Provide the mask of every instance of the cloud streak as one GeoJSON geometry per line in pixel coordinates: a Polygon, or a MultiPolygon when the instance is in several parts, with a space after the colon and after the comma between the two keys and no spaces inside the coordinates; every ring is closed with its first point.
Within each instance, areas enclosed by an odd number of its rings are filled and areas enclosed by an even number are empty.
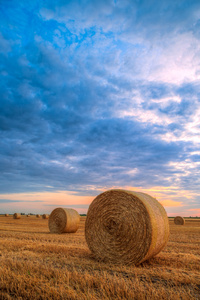
{"type": "Polygon", "coordinates": [[[42,202],[44,201],[36,200],[19,200],[5,199],[0,199],[0,204],[4,204],[17,203],[28,202],[26,201],[31,202],[37,203],[38,202],[42,202]]]}

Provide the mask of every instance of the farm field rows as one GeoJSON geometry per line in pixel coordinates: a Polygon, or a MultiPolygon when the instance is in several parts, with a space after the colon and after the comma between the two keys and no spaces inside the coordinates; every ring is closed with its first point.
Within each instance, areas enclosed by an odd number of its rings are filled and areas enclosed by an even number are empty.
{"type": "Polygon", "coordinates": [[[48,231],[48,220],[39,218],[23,216],[18,220],[0,215],[0,299],[99,299],[200,299],[200,220],[193,220],[187,219],[184,226],[174,225],[173,219],[170,219],[170,237],[167,246],[156,256],[138,266],[131,266],[115,265],[96,261],[90,252],[86,243],[84,233],[85,217],[81,217],[80,227],[76,233],[70,234],[53,234],[48,231]]]}

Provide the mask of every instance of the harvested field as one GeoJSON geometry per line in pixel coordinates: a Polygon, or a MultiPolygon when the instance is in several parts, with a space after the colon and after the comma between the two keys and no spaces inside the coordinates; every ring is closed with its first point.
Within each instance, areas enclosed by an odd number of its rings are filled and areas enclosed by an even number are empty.
{"type": "Polygon", "coordinates": [[[0,299],[123,299],[200,299],[200,220],[186,220],[185,226],[176,226],[173,219],[170,219],[170,235],[168,244],[158,255],[136,267],[110,264],[96,261],[93,257],[87,246],[84,235],[85,217],[81,217],[80,226],[76,233],[56,234],[49,233],[48,219],[22,216],[18,221],[11,217],[0,216],[0,299]]]}

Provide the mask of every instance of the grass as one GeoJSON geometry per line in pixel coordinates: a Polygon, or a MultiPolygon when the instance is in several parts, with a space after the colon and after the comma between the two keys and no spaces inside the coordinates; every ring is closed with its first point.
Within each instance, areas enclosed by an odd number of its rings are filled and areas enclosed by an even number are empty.
{"type": "Polygon", "coordinates": [[[176,226],[170,218],[170,239],[164,250],[153,258],[137,267],[133,266],[118,266],[96,261],[92,256],[85,241],[84,234],[85,216],[82,216],[79,230],[72,234],[50,234],[48,228],[48,220],[38,219],[34,216],[29,217],[23,216],[19,220],[15,220],[11,217],[0,216],[0,299],[88,299],[160,299],[200,299],[200,220],[187,219],[185,226],[176,226]]]}

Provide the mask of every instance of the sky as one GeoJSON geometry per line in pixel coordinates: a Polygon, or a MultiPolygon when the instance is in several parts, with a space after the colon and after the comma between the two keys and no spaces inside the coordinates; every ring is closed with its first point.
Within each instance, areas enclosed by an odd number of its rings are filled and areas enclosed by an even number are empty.
{"type": "Polygon", "coordinates": [[[44,0],[0,0],[0,213],[50,213],[55,207],[72,207],[80,213],[86,213],[89,205],[96,196],[102,192],[114,188],[144,192],[156,198],[165,208],[169,216],[200,216],[200,28],[200,0],[70,0],[44,0]]]}

